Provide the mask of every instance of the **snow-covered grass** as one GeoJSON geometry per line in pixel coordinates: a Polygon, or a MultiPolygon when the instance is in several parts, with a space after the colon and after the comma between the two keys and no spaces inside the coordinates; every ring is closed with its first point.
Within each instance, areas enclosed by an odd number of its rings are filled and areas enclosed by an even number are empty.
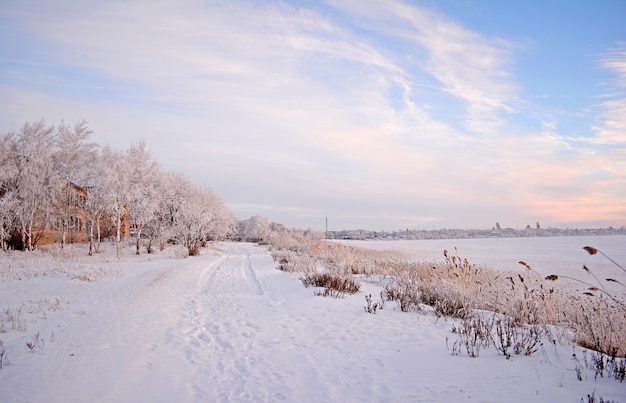
{"type": "MultiPolygon", "coordinates": [[[[220,243],[201,250],[201,255],[183,259],[172,249],[135,257],[131,245],[119,260],[112,249],[88,258],[79,245],[73,251],[42,251],[0,254],[0,309],[18,320],[19,330],[8,319],[0,336],[0,400],[11,402],[126,401],[179,402],[317,402],[322,401],[439,402],[468,400],[486,402],[519,401],[558,401],[625,400],[626,385],[609,376],[610,361],[573,343],[570,332],[558,327],[539,324],[520,326],[487,309],[473,309],[471,314],[446,316],[421,302],[420,308],[405,313],[386,295],[393,274],[415,268],[405,251],[374,253],[328,244],[319,239],[303,238],[266,248],[244,243],[220,243]],[[342,299],[318,297],[299,280],[307,274],[327,271],[358,281],[361,290],[342,299]],[[516,355],[515,342],[505,348],[507,336],[535,351],[527,355],[523,346],[516,355]],[[479,350],[472,358],[467,348],[479,350]],[[536,330],[542,333],[534,346],[536,330]]],[[[421,275],[448,280],[448,286],[458,291],[462,284],[471,284],[480,273],[467,272],[454,281],[448,274],[431,273],[425,264],[421,275]]],[[[516,288],[523,295],[521,282],[517,279],[516,288]]],[[[486,290],[476,300],[486,301],[486,290]]]]}
{"type": "MultiPolygon", "coordinates": [[[[593,255],[602,255],[597,276],[586,264],[574,265],[580,267],[577,271],[554,268],[561,275],[541,273],[524,261],[518,261],[517,270],[498,270],[482,265],[475,265],[466,258],[460,257],[456,246],[454,252],[443,251],[444,259],[425,261],[399,259],[389,256],[390,250],[380,251],[383,255],[372,258],[372,252],[384,242],[358,242],[351,245],[331,243],[323,254],[318,254],[319,248],[312,248],[310,253],[323,261],[331,261],[333,266],[340,265],[337,261],[348,255],[344,249],[351,249],[353,254],[367,257],[374,265],[358,264],[359,258],[349,257],[343,265],[354,273],[359,273],[362,267],[367,267],[363,273],[382,275],[389,279],[385,289],[387,297],[397,302],[402,311],[420,310],[424,304],[432,307],[437,314],[463,318],[476,309],[494,312],[510,317],[516,326],[543,324],[557,325],[573,330],[577,343],[613,356],[624,357],[626,353],[626,303],[625,297],[626,270],[617,262],[600,250],[589,246],[579,248],[593,255]],[[375,247],[366,254],[360,252],[362,247],[375,247]]],[[[488,244],[492,240],[483,240],[488,244]]]]}
{"type": "MultiPolygon", "coordinates": [[[[489,267],[472,265],[465,259],[450,263],[448,258],[445,266],[454,268],[453,274],[468,279],[467,273],[483,273],[483,279],[477,278],[462,286],[464,290],[470,290],[470,296],[487,294],[487,306],[472,303],[478,307],[504,313],[515,318],[516,323],[531,323],[554,324],[574,330],[577,343],[613,356],[624,357],[626,351],[626,269],[613,258],[626,261],[626,237],[622,236],[607,237],[582,237],[514,240],[483,240],[483,247],[492,246],[492,242],[506,247],[510,255],[525,256],[532,262],[540,262],[537,269],[525,261],[518,261],[517,270],[496,270],[489,267]],[[504,294],[488,293],[494,284],[502,284],[503,279],[511,281],[504,294]],[[597,242],[607,249],[610,255],[589,245],[597,242]]],[[[498,250],[483,251],[482,262],[490,253],[499,254],[498,250]]],[[[476,252],[479,240],[472,240],[471,244],[476,252]]]]}

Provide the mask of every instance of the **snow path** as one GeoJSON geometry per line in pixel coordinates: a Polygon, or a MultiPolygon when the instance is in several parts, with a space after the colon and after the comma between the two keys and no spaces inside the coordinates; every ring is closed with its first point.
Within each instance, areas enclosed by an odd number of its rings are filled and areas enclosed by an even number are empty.
{"type": "MultiPolygon", "coordinates": [[[[389,303],[376,316],[365,313],[363,292],[342,300],[317,297],[298,280],[298,274],[280,272],[265,249],[250,244],[222,243],[219,251],[204,250],[201,256],[182,260],[155,257],[153,261],[130,261],[119,263],[123,274],[89,283],[58,277],[0,283],[0,307],[19,304],[18,297],[32,301],[59,294],[69,301],[62,310],[28,325],[27,331],[1,334],[12,362],[0,371],[0,400],[11,402],[348,402],[549,401],[577,401],[595,389],[608,399],[623,396],[624,386],[612,380],[577,382],[572,369],[572,346],[548,347],[531,357],[517,357],[507,361],[493,350],[485,350],[478,359],[451,356],[445,345],[446,336],[455,341],[448,322],[427,315],[401,313],[389,303]],[[23,347],[36,331],[46,339],[46,345],[32,353],[23,347]]],[[[363,288],[378,302],[378,285],[363,281],[363,288]]]]}

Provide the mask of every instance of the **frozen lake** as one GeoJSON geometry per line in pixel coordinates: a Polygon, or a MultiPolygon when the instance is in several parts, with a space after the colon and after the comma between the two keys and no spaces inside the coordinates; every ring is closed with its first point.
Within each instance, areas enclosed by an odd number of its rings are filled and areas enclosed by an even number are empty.
{"type": "Polygon", "coordinates": [[[520,271],[526,270],[518,263],[521,259],[542,275],[554,274],[572,276],[587,281],[589,276],[581,267],[585,265],[601,278],[609,277],[617,279],[626,285],[626,274],[602,255],[590,256],[582,247],[591,246],[602,251],[622,266],[626,268],[626,235],[615,236],[578,236],[556,237],[513,238],[442,239],[438,240],[402,240],[380,241],[340,241],[346,244],[372,249],[383,250],[387,249],[400,250],[411,254],[418,260],[442,260],[444,248],[454,255],[456,246],[458,255],[462,258],[466,258],[473,264],[486,266],[494,269],[520,271]]]}

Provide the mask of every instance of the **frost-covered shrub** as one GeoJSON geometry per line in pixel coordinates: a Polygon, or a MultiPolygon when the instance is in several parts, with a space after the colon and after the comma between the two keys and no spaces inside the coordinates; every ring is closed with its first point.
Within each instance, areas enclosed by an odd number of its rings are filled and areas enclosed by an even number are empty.
{"type": "Polygon", "coordinates": [[[17,308],[13,308],[9,307],[4,309],[0,312],[0,332],[4,333],[9,329],[17,331],[26,331],[26,321],[25,316],[27,308],[23,305],[17,308]]]}
{"type": "Polygon", "coordinates": [[[372,296],[371,294],[365,295],[366,305],[364,308],[365,312],[373,314],[376,314],[377,310],[383,310],[384,308],[384,303],[385,301],[383,297],[383,293],[381,291],[381,298],[380,302],[373,302],[372,300],[372,296]]]}
{"type": "Polygon", "coordinates": [[[419,285],[418,281],[413,278],[409,275],[402,276],[397,276],[391,279],[389,283],[384,286],[383,295],[387,300],[396,302],[402,312],[417,311],[421,310],[418,286],[419,285]]]}
{"type": "Polygon", "coordinates": [[[438,316],[462,318],[467,317],[471,310],[470,296],[457,286],[452,284],[441,282],[432,283],[430,282],[420,282],[417,284],[418,298],[420,303],[431,306],[438,316]]]}
{"type": "Polygon", "coordinates": [[[189,249],[186,247],[182,245],[175,245],[174,248],[174,254],[176,258],[183,259],[189,257],[189,249]]]}
{"type": "Polygon", "coordinates": [[[451,331],[458,336],[458,340],[453,343],[452,350],[452,355],[460,355],[463,348],[470,357],[478,357],[481,350],[489,347],[492,343],[492,339],[493,317],[488,319],[479,314],[467,315],[460,323],[452,324],[451,331]]]}
{"type": "Polygon", "coordinates": [[[316,260],[313,256],[296,252],[289,250],[275,250],[271,252],[273,258],[278,264],[277,269],[288,272],[298,272],[305,273],[314,270],[316,266],[316,260]]]}
{"type": "Polygon", "coordinates": [[[310,286],[323,288],[323,291],[317,291],[315,295],[330,296],[337,298],[342,298],[347,294],[356,294],[360,289],[360,284],[350,277],[343,277],[327,273],[310,273],[300,279],[306,288],[310,286]]]}
{"type": "Polygon", "coordinates": [[[36,333],[33,337],[32,340],[26,342],[26,346],[29,350],[31,353],[38,349],[44,348],[45,344],[44,339],[40,337],[40,333],[36,333]]]}
{"type": "Polygon", "coordinates": [[[69,274],[71,279],[76,280],[87,282],[94,282],[102,278],[109,276],[109,271],[102,268],[89,268],[91,269],[86,269],[79,272],[69,274]]]}
{"type": "Polygon", "coordinates": [[[2,369],[4,365],[6,365],[8,362],[7,354],[6,352],[6,348],[4,345],[3,339],[2,341],[0,338],[0,369],[2,369]]]}

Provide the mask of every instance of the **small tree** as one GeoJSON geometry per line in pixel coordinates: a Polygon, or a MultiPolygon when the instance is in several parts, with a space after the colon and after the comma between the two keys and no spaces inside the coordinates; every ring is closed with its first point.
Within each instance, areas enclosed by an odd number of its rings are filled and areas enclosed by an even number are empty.
{"type": "Polygon", "coordinates": [[[236,230],[236,219],[219,195],[207,188],[200,188],[204,198],[211,210],[211,214],[208,218],[208,229],[206,233],[206,241],[222,240],[225,239],[236,230]]]}
{"type": "Polygon", "coordinates": [[[87,195],[84,207],[84,211],[87,222],[89,245],[89,256],[92,256],[94,252],[100,253],[101,229],[102,221],[107,214],[107,195],[108,191],[106,187],[107,178],[104,174],[107,160],[110,150],[97,154],[87,168],[91,171],[89,183],[85,188],[87,195]]]}
{"type": "Polygon", "coordinates": [[[239,222],[238,235],[239,239],[246,241],[261,242],[266,241],[270,233],[270,224],[266,218],[257,215],[245,220],[239,222]]]}
{"type": "Polygon", "coordinates": [[[142,233],[155,219],[159,203],[158,182],[160,173],[158,164],[144,142],[143,141],[132,145],[127,152],[127,162],[129,182],[128,213],[135,232],[136,242],[136,254],[140,255],[140,245],[142,233]]]}
{"type": "Polygon", "coordinates": [[[163,177],[163,193],[160,203],[158,221],[164,237],[187,248],[190,256],[197,255],[202,245],[208,241],[222,239],[233,229],[234,218],[221,199],[209,189],[198,187],[189,181],[185,176],[178,174],[168,174],[163,177]]]}
{"type": "Polygon", "coordinates": [[[106,147],[103,151],[102,155],[104,167],[104,184],[102,196],[106,212],[110,216],[112,223],[116,230],[116,256],[119,257],[121,253],[121,241],[123,225],[127,224],[128,216],[128,208],[130,201],[130,184],[128,172],[128,166],[124,153],[118,151],[114,151],[106,147]]]}

